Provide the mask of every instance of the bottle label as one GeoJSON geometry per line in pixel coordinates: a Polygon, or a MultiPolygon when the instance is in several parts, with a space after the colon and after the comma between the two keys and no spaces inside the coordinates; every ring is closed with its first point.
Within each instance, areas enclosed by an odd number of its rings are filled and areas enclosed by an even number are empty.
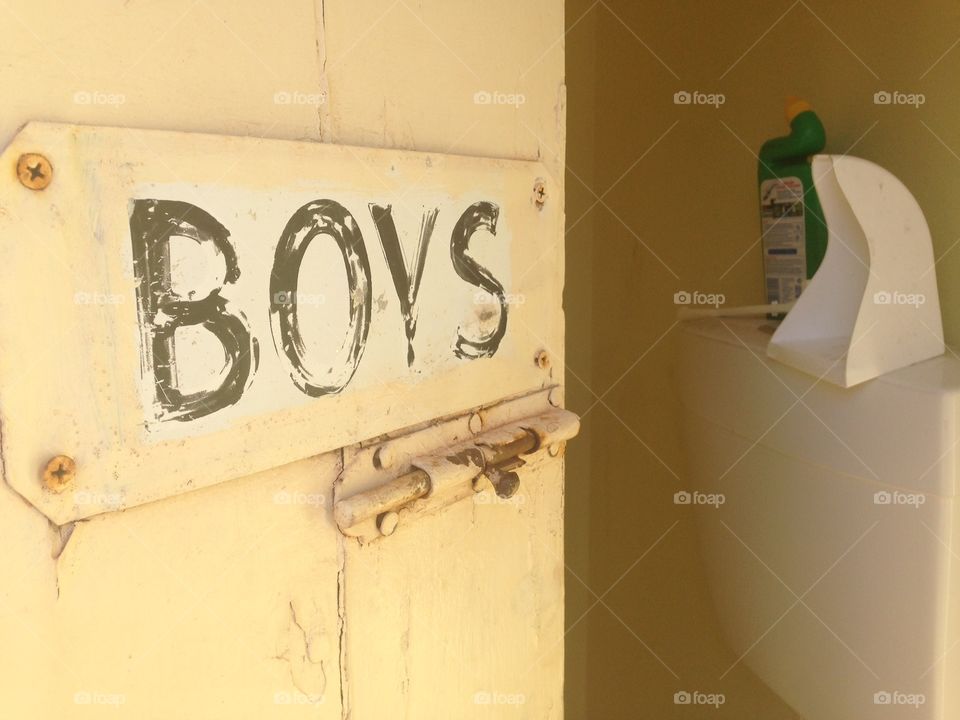
{"type": "Polygon", "coordinates": [[[801,180],[796,177],[767,179],[760,185],[762,239],[767,299],[767,303],[787,303],[797,299],[806,285],[806,261],[804,188],[801,180]]]}

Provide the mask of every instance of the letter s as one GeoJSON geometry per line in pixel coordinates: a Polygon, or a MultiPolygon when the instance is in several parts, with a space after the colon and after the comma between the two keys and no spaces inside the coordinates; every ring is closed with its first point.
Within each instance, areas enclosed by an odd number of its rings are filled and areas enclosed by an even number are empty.
{"type": "Polygon", "coordinates": [[[506,331],[508,309],[502,284],[486,269],[468,254],[469,243],[475,232],[482,229],[486,230],[492,235],[496,235],[496,229],[500,208],[492,202],[482,201],[473,204],[463,212],[452,233],[450,249],[453,266],[458,276],[467,282],[498,298],[500,309],[497,327],[489,334],[473,339],[465,337],[460,327],[453,352],[457,357],[475,359],[493,356],[497,351],[506,331]]]}

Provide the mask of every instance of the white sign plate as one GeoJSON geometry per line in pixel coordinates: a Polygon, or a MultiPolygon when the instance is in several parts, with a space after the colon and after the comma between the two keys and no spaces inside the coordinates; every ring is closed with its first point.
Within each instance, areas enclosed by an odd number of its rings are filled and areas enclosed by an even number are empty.
{"type": "Polygon", "coordinates": [[[538,203],[533,190],[547,175],[541,164],[281,141],[31,123],[1,156],[9,171],[0,182],[0,234],[5,252],[0,278],[0,415],[5,480],[57,523],[176,494],[301,459],[387,432],[550,385],[552,371],[533,362],[539,350],[562,347],[562,216],[555,202],[538,203]],[[40,153],[53,165],[53,180],[43,191],[25,187],[12,170],[23,153],[40,153]],[[38,478],[45,461],[60,453],[77,460],[76,480],[59,494],[46,490],[38,478]]]}

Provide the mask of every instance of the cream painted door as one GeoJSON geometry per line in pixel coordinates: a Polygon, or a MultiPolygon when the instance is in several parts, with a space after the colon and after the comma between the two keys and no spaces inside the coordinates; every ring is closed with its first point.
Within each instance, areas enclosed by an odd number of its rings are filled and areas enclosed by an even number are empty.
{"type": "MultiPolygon", "coordinates": [[[[364,718],[377,707],[393,717],[555,717],[560,711],[562,594],[560,457],[539,455],[520,470],[522,502],[459,502],[400,526],[392,536],[366,543],[342,535],[333,519],[334,496],[369,480],[358,441],[387,433],[400,436],[444,413],[469,418],[471,409],[561,383],[564,104],[562,3],[491,0],[465,24],[463,7],[447,0],[295,0],[271,4],[248,0],[169,0],[163,3],[88,0],[68,6],[52,0],[13,0],[0,4],[0,21],[8,32],[0,56],[0,85],[6,91],[0,138],[8,153],[0,179],[3,264],[22,294],[3,303],[0,328],[23,332],[19,351],[8,336],[0,348],[0,434],[5,447],[0,465],[0,716],[15,718],[364,718]],[[133,154],[166,172],[165,180],[214,185],[226,175],[284,175],[282,162],[256,163],[236,146],[218,157],[171,153],[167,142],[148,129],[410,149],[541,162],[542,168],[518,182],[517,207],[529,208],[535,177],[546,178],[548,224],[518,237],[528,254],[515,269],[536,301],[510,316],[525,344],[498,371],[449,375],[443,386],[384,407],[391,421],[370,423],[358,415],[338,439],[312,442],[323,420],[300,408],[274,414],[270,423],[293,432],[273,434],[261,421],[217,441],[200,441],[156,452],[121,431],[135,415],[100,383],[129,382],[136,340],[109,313],[133,311],[135,300],[114,304],[123,271],[105,285],[90,281],[109,264],[100,239],[118,236],[126,217],[103,193],[133,154]],[[101,149],[114,169],[89,167],[79,174],[70,145],[55,148],[20,130],[36,120],[117,127],[123,144],[101,149]],[[56,173],[52,187],[34,194],[16,180],[15,161],[25,152],[50,152],[56,173]],[[53,495],[42,488],[43,465],[58,452],[77,456],[77,486],[53,495]],[[63,403],[63,379],[93,385],[93,403],[63,403]],[[515,96],[514,104],[476,103],[477,93],[515,96]],[[532,352],[548,349],[550,368],[535,366],[532,352]],[[93,209],[108,209],[107,233],[93,209]],[[34,312],[58,319],[44,327],[34,312]],[[17,137],[39,141],[12,149],[17,137]]],[[[237,205],[236,213],[287,219],[279,209],[237,205]]],[[[389,275],[380,274],[376,286],[394,298],[389,275]]]]}
{"type": "Polygon", "coordinates": [[[118,717],[257,718],[283,713],[295,717],[561,717],[563,645],[562,452],[578,421],[563,410],[554,349],[562,344],[561,263],[549,250],[562,220],[542,164],[246,138],[31,123],[0,153],[0,164],[12,170],[0,182],[0,244],[7,248],[0,274],[0,446],[7,491],[48,524],[43,545],[53,561],[44,579],[14,555],[0,626],[7,651],[0,662],[1,703],[26,717],[94,717],[108,709],[118,717]],[[35,282],[38,260],[57,270],[55,283],[35,282]],[[411,473],[418,484],[407,496],[391,489],[411,473]],[[38,327],[51,346],[36,353],[38,327]]]}

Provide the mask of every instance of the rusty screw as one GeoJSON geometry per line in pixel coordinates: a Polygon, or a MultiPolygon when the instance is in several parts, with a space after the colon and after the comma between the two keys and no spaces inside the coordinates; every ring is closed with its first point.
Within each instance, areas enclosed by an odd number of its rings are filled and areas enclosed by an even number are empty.
{"type": "Polygon", "coordinates": [[[43,471],[42,478],[46,488],[54,492],[60,492],[68,486],[75,479],[76,473],[76,463],[71,457],[63,455],[57,455],[48,461],[43,471]]]}
{"type": "Polygon", "coordinates": [[[53,178],[53,169],[51,164],[45,156],[35,153],[25,153],[19,157],[16,170],[20,182],[26,187],[33,190],[43,190],[50,184],[53,178]]]}
{"type": "Polygon", "coordinates": [[[548,196],[545,182],[542,178],[538,178],[535,182],[533,190],[533,201],[538,210],[542,210],[544,206],[548,196]]]}
{"type": "Polygon", "coordinates": [[[534,361],[538,368],[543,369],[548,369],[551,363],[550,356],[546,350],[541,350],[537,352],[534,361]]]}

